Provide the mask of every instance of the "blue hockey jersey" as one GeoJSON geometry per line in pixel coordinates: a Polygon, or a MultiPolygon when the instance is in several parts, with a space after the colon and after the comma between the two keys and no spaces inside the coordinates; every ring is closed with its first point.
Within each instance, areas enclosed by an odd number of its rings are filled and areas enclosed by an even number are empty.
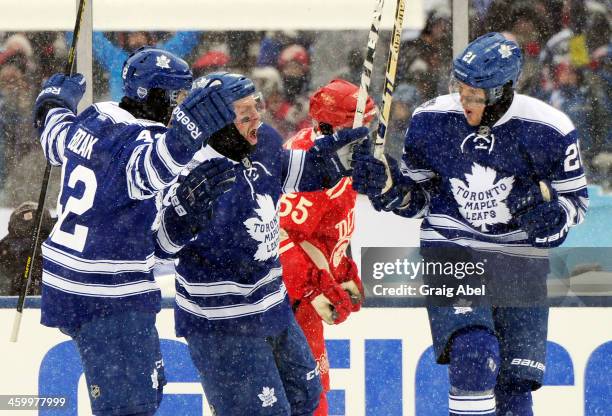
{"type": "Polygon", "coordinates": [[[161,204],[160,191],[173,183],[195,152],[176,140],[166,140],[166,127],[161,124],[135,118],[112,101],[91,105],[78,116],[63,108],[52,109],[47,115],[40,139],[45,156],[51,164],[62,167],[61,190],[57,204],[58,220],[49,237],[43,244],[42,324],[49,326],[75,327],[95,316],[128,309],[148,311],[160,310],[160,292],[153,278],[152,270],[155,263],[153,226],[161,204]]]}
{"type": "MultiPolygon", "coordinates": [[[[212,219],[193,239],[190,233],[179,235],[167,227],[163,216],[158,233],[158,244],[165,254],[176,257],[176,289],[175,322],[177,336],[184,336],[192,330],[225,332],[235,334],[266,336],[274,334],[285,328],[292,313],[289,305],[278,252],[280,237],[278,205],[282,193],[297,192],[306,182],[309,189],[316,187],[316,174],[310,170],[303,150],[290,151],[282,148],[282,139],[276,131],[265,124],[257,132],[258,141],[254,152],[249,156],[250,165],[236,164],[237,180],[231,190],[223,195],[214,203],[212,219]]],[[[206,160],[222,156],[211,148],[207,147],[196,155],[194,166],[206,160]]]]}
{"type": "Polygon", "coordinates": [[[405,137],[405,146],[402,163],[402,173],[420,184],[426,197],[397,209],[396,214],[424,219],[421,228],[421,240],[423,247],[451,243],[497,252],[522,256],[545,257],[546,250],[533,248],[509,211],[506,200],[513,192],[520,193],[542,180],[548,181],[558,194],[558,201],[567,215],[567,223],[562,235],[551,237],[551,245],[562,242],[568,228],[582,222],[588,203],[586,181],[579,150],[577,133],[571,121],[565,114],[538,100],[524,95],[516,94],[507,112],[492,126],[489,136],[467,123],[457,94],[442,96],[428,102],[416,109],[405,137]]]}

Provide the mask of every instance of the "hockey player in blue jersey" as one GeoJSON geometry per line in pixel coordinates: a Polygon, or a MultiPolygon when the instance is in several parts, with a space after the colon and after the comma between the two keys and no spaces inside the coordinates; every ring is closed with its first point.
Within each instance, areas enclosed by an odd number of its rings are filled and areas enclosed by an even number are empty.
{"type": "Polygon", "coordinates": [[[489,33],[473,41],[454,61],[451,94],[435,98],[416,109],[407,132],[401,166],[387,156],[392,185],[389,190],[384,189],[387,178],[384,165],[361,146],[354,155],[353,187],[368,196],[374,207],[410,218],[423,218],[421,229],[421,253],[425,263],[450,262],[456,265],[480,262],[483,272],[467,277],[435,270],[424,274],[424,283],[440,288],[444,284],[455,289],[467,281],[478,287],[483,283],[487,294],[469,297],[456,296],[445,303],[433,294],[428,297],[428,312],[437,363],[448,365],[450,384],[449,415],[479,415],[528,416],[533,414],[531,392],[542,385],[545,363],[548,312],[546,301],[547,248],[561,245],[571,227],[582,221],[588,204],[586,184],[575,127],[566,115],[538,100],[513,92],[523,64],[519,46],[497,33],[489,33]]]}
{"type": "Polygon", "coordinates": [[[239,74],[213,73],[196,81],[194,85],[209,88],[219,86],[224,91],[232,91],[236,121],[213,134],[206,147],[196,158],[193,165],[197,165],[176,188],[171,188],[169,199],[173,204],[165,208],[158,234],[159,249],[167,256],[176,257],[176,289],[175,324],[177,336],[186,338],[192,359],[199,371],[203,387],[215,415],[311,415],[318,405],[321,387],[317,368],[304,335],[294,318],[283,282],[278,252],[280,237],[278,206],[282,193],[328,188],[350,173],[348,156],[340,156],[339,150],[368,134],[367,128],[346,129],[319,139],[310,151],[282,149],[282,139],[274,129],[261,122],[260,99],[251,80],[239,74]],[[201,203],[199,194],[209,195],[222,180],[235,182],[230,190],[210,205],[208,197],[201,203]],[[221,172],[211,184],[210,173],[227,171],[226,166],[233,166],[234,176],[223,177],[221,172]]]}
{"type": "Polygon", "coordinates": [[[128,57],[123,67],[124,96],[120,102],[101,102],[92,105],[76,116],[76,107],[85,90],[83,76],[56,74],[47,80],[35,103],[34,115],[44,153],[49,163],[62,168],[62,184],[57,206],[58,220],[49,237],[43,244],[42,324],[59,329],[73,338],[81,357],[94,415],[152,415],[159,406],[165,381],[163,364],[155,321],[161,305],[160,291],[153,278],[156,216],[161,205],[161,192],[173,183],[186,165],[214,132],[233,120],[232,99],[224,91],[195,89],[191,91],[192,75],[188,65],[173,54],[155,48],[141,48],[128,57]]]}

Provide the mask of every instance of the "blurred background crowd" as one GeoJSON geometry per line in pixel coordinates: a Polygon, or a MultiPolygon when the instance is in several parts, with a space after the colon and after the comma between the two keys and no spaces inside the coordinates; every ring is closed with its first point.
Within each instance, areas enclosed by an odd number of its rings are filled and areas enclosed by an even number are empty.
{"type": "MultiPolygon", "coordinates": [[[[470,40],[488,31],[499,31],[516,40],[524,52],[525,63],[517,91],[545,101],[568,114],[579,131],[584,161],[590,182],[599,184],[606,189],[612,188],[612,45],[611,40],[612,4],[611,0],[471,0],[470,5],[470,40]]],[[[144,45],[157,45],[181,56],[191,64],[196,77],[219,69],[248,74],[256,83],[266,102],[265,121],[271,124],[287,138],[300,129],[311,124],[308,115],[308,94],[334,78],[340,77],[359,84],[368,32],[364,31],[194,32],[95,32],[93,36],[94,79],[93,86],[94,101],[119,100],[122,96],[120,75],[122,63],[130,52],[144,45]]],[[[50,75],[64,69],[71,33],[55,32],[0,33],[0,207],[15,209],[25,201],[37,200],[45,162],[31,122],[32,105],[43,81],[50,75]]],[[[420,104],[438,95],[447,93],[452,59],[452,28],[449,4],[444,0],[427,2],[427,17],[422,31],[405,30],[403,34],[391,117],[388,133],[388,152],[397,158],[401,152],[403,136],[413,110],[420,104]]],[[[390,33],[381,31],[371,92],[376,101],[380,100],[390,33]]],[[[11,243],[6,250],[0,241],[0,268],[5,258],[15,257],[11,243]]],[[[49,193],[56,196],[59,172],[54,172],[49,193]]],[[[14,211],[16,221],[32,210],[29,205],[14,211]]],[[[9,225],[9,238],[19,238],[9,225]]],[[[8,294],[9,288],[0,287],[1,294],[8,294]]]]}

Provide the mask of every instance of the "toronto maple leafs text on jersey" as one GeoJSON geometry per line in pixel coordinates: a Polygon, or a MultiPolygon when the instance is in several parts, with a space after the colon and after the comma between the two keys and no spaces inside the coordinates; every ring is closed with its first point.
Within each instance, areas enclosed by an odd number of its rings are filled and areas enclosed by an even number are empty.
{"type": "MultiPolygon", "coordinates": [[[[534,256],[545,256],[544,252],[531,247],[527,240],[527,234],[519,228],[507,205],[507,198],[513,193],[526,193],[532,185],[544,180],[549,182],[558,195],[558,202],[566,213],[567,221],[564,231],[583,221],[588,204],[585,174],[581,163],[577,133],[572,123],[565,114],[534,98],[516,94],[507,112],[488,130],[470,126],[465,119],[458,97],[453,95],[440,96],[416,109],[406,136],[401,172],[419,184],[419,191],[425,194],[425,198],[416,199],[418,204],[407,204],[394,211],[399,215],[424,218],[421,228],[421,241],[424,246],[451,243],[510,254],[534,256]]],[[[560,244],[566,235],[558,235],[560,244]]]]}
{"type": "MultiPolygon", "coordinates": [[[[323,185],[314,166],[309,166],[302,150],[291,151],[282,148],[282,140],[276,131],[266,124],[259,128],[257,145],[248,162],[236,164],[236,182],[230,191],[222,195],[214,202],[212,219],[193,237],[190,230],[172,228],[162,216],[157,238],[160,256],[176,257],[176,284],[175,327],[178,336],[184,336],[192,330],[216,331],[263,336],[274,334],[286,327],[292,312],[287,299],[287,291],[282,279],[282,272],[279,256],[280,229],[279,224],[279,201],[282,194],[299,190],[302,184],[320,189],[323,185]]],[[[197,154],[190,166],[195,166],[205,160],[222,156],[209,146],[197,154]]]]}
{"type": "Polygon", "coordinates": [[[193,151],[176,142],[166,143],[166,127],[161,124],[135,118],[112,101],[93,105],[77,116],[65,108],[55,108],[48,112],[40,138],[44,153],[50,163],[62,168],[62,189],[57,203],[58,220],[51,234],[42,246],[43,266],[42,321],[44,325],[65,327],[76,326],[93,315],[106,313],[116,309],[160,310],[160,293],[151,272],[155,263],[153,227],[160,203],[156,197],[160,191],[172,183],[193,155],[193,151]]]}

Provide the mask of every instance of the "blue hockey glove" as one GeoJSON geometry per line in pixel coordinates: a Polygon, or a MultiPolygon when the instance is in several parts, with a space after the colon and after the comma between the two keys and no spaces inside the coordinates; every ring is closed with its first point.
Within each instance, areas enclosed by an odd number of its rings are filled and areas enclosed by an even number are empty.
{"type": "Polygon", "coordinates": [[[176,188],[173,188],[174,195],[170,195],[170,201],[177,216],[184,220],[189,220],[194,222],[198,225],[202,225],[209,221],[212,216],[213,204],[217,198],[231,189],[236,180],[236,173],[234,169],[234,164],[225,158],[218,158],[206,161],[194,168],[179,184],[176,188]]]}
{"type": "Polygon", "coordinates": [[[33,115],[35,128],[41,128],[44,124],[46,116],[49,110],[56,107],[66,108],[76,114],[77,106],[84,94],[86,89],[86,83],[83,75],[78,73],[70,76],[62,73],[56,73],[49,78],[43,85],[43,89],[36,98],[33,115]]]}
{"type": "Polygon", "coordinates": [[[326,178],[326,182],[325,187],[330,187],[334,185],[343,177],[350,176],[352,170],[350,161],[352,150],[352,145],[356,142],[366,137],[369,132],[365,126],[353,129],[346,129],[340,130],[331,135],[327,135],[316,140],[314,144],[306,153],[306,157],[320,169],[321,169],[326,178]]]}
{"type": "Polygon", "coordinates": [[[374,209],[378,211],[391,211],[400,206],[405,197],[412,189],[415,183],[409,178],[403,176],[396,161],[392,157],[385,155],[391,177],[392,185],[390,189],[383,194],[382,192],[387,182],[387,172],[384,163],[373,156],[370,151],[370,142],[364,142],[356,147],[353,157],[353,187],[357,192],[368,196],[374,209]]]}
{"type": "Polygon", "coordinates": [[[567,221],[567,214],[560,204],[557,197],[556,192],[549,187],[549,191],[551,194],[551,200],[547,202],[544,198],[540,186],[533,184],[526,193],[516,196],[510,195],[507,200],[508,207],[512,216],[514,217],[520,228],[527,233],[530,243],[536,247],[555,247],[561,244],[564,240],[568,230],[567,221]]]}
{"type": "Polygon", "coordinates": [[[221,90],[220,86],[213,86],[211,87],[193,89],[184,101],[173,110],[169,134],[174,135],[189,147],[194,147],[198,148],[205,145],[212,134],[233,122],[235,118],[235,114],[233,110],[232,97],[230,92],[221,90]]]}

